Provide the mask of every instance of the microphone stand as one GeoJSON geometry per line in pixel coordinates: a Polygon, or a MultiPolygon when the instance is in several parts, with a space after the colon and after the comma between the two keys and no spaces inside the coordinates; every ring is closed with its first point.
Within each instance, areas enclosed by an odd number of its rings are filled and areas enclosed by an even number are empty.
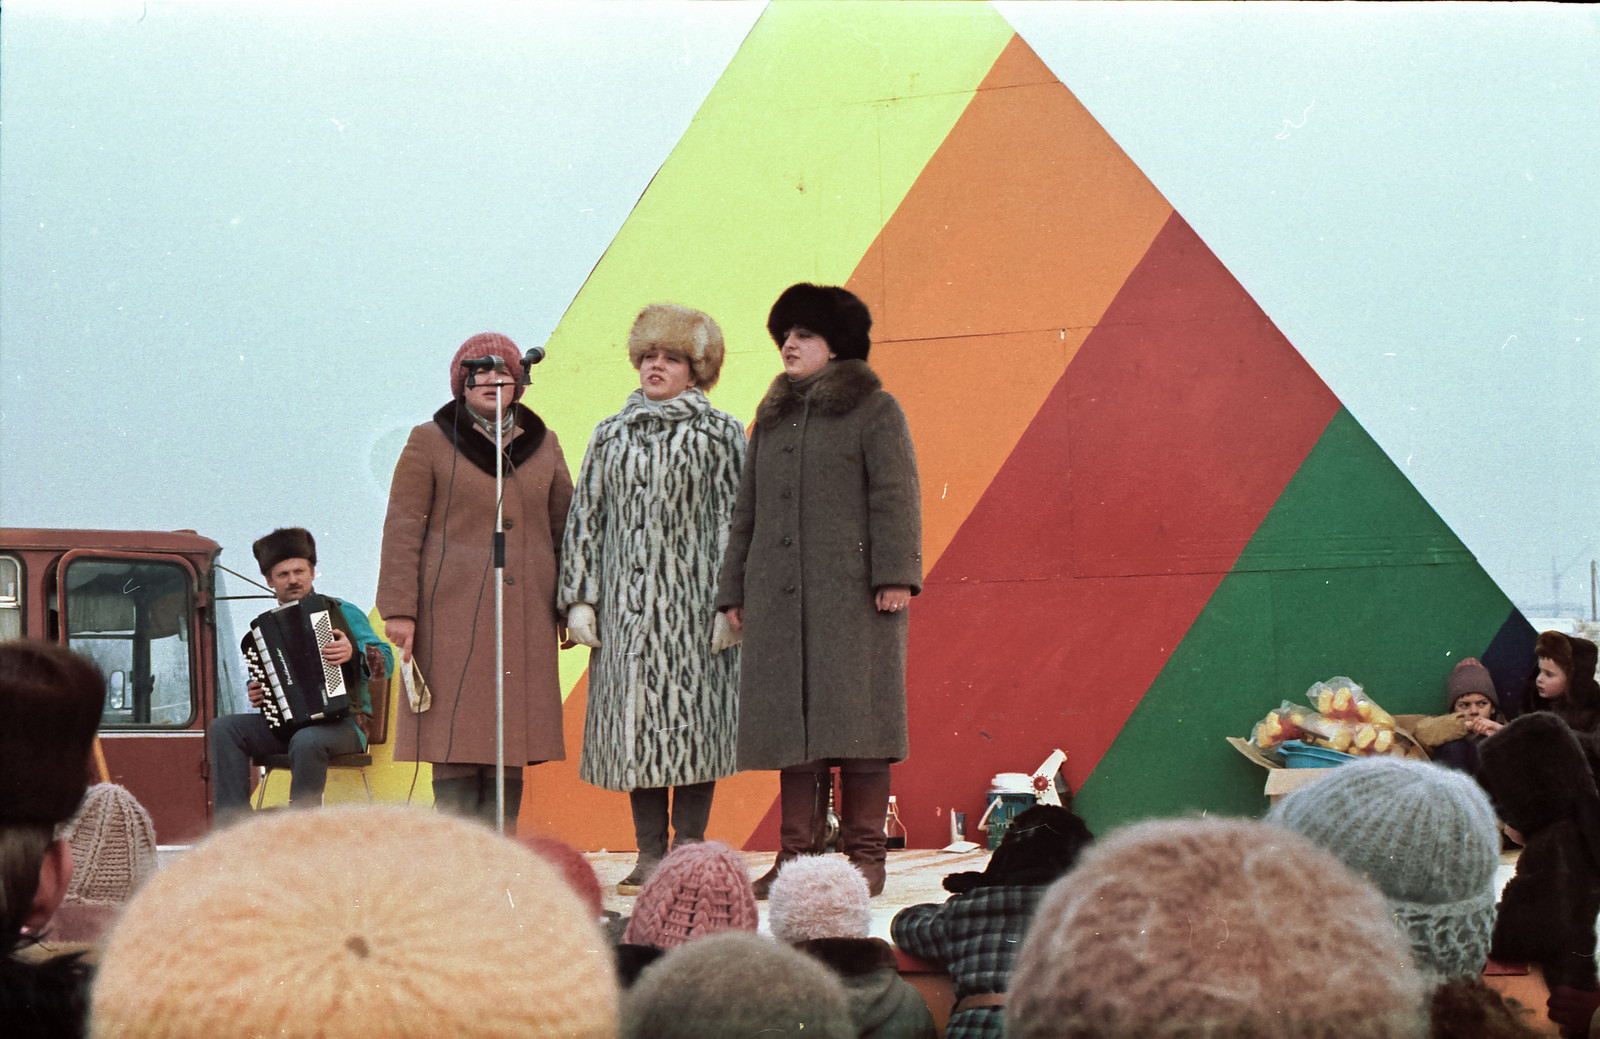
{"type": "Polygon", "coordinates": [[[495,686],[496,720],[496,760],[495,764],[496,832],[504,836],[505,828],[504,740],[505,736],[504,701],[504,601],[505,538],[503,520],[503,476],[504,464],[502,391],[497,383],[495,432],[496,454],[496,525],[494,535],[496,671],[495,686]]]}
{"type": "MultiPolygon", "coordinates": [[[[501,397],[501,385],[517,386],[517,380],[504,384],[496,383],[495,435],[496,459],[496,517],[493,538],[493,564],[495,579],[495,646],[496,664],[495,675],[496,749],[495,770],[496,832],[503,835],[505,831],[505,794],[504,771],[505,766],[504,639],[504,574],[506,558],[506,546],[503,515],[504,501],[503,493],[505,454],[503,435],[504,408],[501,397]]],[[[523,384],[530,383],[529,369],[544,358],[544,349],[534,346],[523,357],[523,384]]],[[[474,372],[472,385],[476,385],[474,372]]]]}

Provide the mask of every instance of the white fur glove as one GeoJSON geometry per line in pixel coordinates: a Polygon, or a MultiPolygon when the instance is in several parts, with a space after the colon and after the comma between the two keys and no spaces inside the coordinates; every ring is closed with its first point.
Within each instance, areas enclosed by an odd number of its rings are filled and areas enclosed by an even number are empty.
{"type": "Polygon", "coordinates": [[[596,614],[592,606],[586,603],[574,603],[569,608],[567,619],[568,633],[573,642],[592,648],[599,648],[601,644],[598,634],[598,626],[596,614]]]}
{"type": "Polygon", "coordinates": [[[713,653],[718,653],[742,642],[744,635],[743,630],[735,631],[730,624],[725,611],[717,611],[714,618],[711,646],[713,653]]]}

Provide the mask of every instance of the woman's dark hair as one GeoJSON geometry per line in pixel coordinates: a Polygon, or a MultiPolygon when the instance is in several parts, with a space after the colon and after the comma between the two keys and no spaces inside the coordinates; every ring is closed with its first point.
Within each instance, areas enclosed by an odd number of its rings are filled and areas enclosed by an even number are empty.
{"type": "Polygon", "coordinates": [[[943,885],[948,892],[963,893],[985,886],[1020,885],[1048,885],[1075,866],[1081,851],[1095,839],[1083,820],[1065,808],[1052,805],[1038,805],[1021,812],[1011,820],[1001,841],[984,871],[956,873],[946,876],[943,885]]]}

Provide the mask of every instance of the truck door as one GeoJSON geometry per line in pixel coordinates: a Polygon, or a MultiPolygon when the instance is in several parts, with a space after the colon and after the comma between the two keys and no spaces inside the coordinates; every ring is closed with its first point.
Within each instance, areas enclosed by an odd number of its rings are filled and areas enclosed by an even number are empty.
{"type": "Polygon", "coordinates": [[[202,837],[208,828],[210,794],[205,739],[205,714],[201,691],[214,668],[205,655],[216,652],[208,631],[199,630],[197,573],[188,561],[177,555],[112,556],[88,551],[72,551],[62,555],[56,575],[60,629],[69,648],[95,661],[107,676],[107,697],[99,733],[112,780],[127,787],[151,813],[159,844],[184,844],[202,837]]]}

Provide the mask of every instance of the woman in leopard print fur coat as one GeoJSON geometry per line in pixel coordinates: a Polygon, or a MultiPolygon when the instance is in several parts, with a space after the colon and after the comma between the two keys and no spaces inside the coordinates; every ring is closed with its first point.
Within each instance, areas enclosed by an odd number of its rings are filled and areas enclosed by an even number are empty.
{"type": "Polygon", "coordinates": [[[716,781],[735,772],[739,653],[712,650],[717,576],[745,455],[746,435],[736,418],[711,406],[703,392],[717,382],[723,356],[722,332],[707,314],[672,304],[653,304],[639,313],[629,337],[630,358],[640,373],[641,388],[631,394],[620,412],[598,424],[579,473],[563,543],[558,605],[567,612],[572,639],[592,647],[580,778],[593,785],[629,793],[639,854],[635,869],[617,886],[621,894],[634,894],[668,850],[669,799],[673,847],[704,839],[716,781]]]}

